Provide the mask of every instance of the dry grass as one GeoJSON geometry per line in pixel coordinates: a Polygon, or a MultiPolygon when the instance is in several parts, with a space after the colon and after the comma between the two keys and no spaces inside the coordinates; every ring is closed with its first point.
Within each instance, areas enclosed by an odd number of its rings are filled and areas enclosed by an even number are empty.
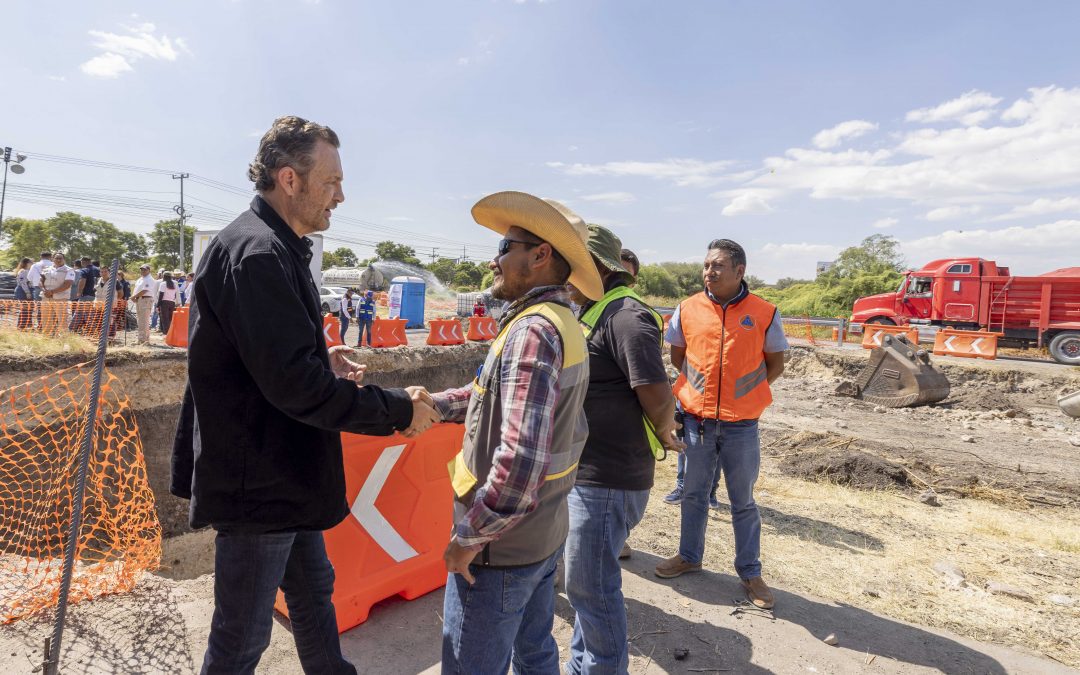
{"type": "MultiPolygon", "coordinates": [[[[782,588],[856,606],[881,615],[936,628],[947,629],[971,638],[1010,645],[1045,654],[1073,667],[1080,666],[1080,606],[1060,607],[1047,600],[1052,593],[1080,598],[1080,510],[1019,508],[976,499],[945,498],[943,507],[931,508],[896,492],[871,492],[786,477],[771,471],[767,457],[756,495],[763,510],[762,557],[767,578],[782,588]],[[950,587],[933,566],[938,561],[952,562],[966,574],[965,586],[950,587]],[[1018,587],[1032,594],[1034,603],[985,591],[990,580],[1018,587]]],[[[678,532],[679,511],[653,498],[644,521],[631,537],[668,556],[673,545],[669,539],[649,540],[651,531],[678,532]]],[[[733,548],[729,514],[711,515],[704,563],[711,569],[730,571],[733,548]]],[[[661,465],[654,498],[674,483],[674,461],[661,465]]]]}
{"type": "Polygon", "coordinates": [[[55,337],[45,336],[41,334],[13,329],[0,329],[0,357],[7,356],[21,357],[48,356],[59,354],[89,354],[94,352],[95,346],[81,336],[71,333],[64,333],[55,337]]]}

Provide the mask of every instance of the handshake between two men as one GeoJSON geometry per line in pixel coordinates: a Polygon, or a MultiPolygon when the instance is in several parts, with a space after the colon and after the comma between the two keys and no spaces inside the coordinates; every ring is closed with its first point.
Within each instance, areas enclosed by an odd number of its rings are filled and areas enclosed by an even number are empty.
{"type": "MultiPolygon", "coordinates": [[[[409,394],[413,404],[413,414],[410,426],[400,433],[409,439],[415,437],[430,429],[432,425],[441,421],[441,416],[435,408],[434,403],[428,391],[423,386],[411,386],[404,388],[409,394]]],[[[352,348],[344,345],[340,345],[329,348],[330,362],[331,368],[337,377],[349,380],[361,385],[367,366],[353,361],[348,357],[357,352],[352,348]]]]}

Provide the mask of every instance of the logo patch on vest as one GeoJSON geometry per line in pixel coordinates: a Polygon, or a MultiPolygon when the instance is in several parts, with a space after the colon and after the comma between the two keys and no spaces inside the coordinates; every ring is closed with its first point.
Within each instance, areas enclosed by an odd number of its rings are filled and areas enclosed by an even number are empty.
{"type": "Polygon", "coordinates": [[[740,318],[739,323],[745,330],[751,330],[754,328],[755,324],[753,317],[748,314],[740,318]]]}

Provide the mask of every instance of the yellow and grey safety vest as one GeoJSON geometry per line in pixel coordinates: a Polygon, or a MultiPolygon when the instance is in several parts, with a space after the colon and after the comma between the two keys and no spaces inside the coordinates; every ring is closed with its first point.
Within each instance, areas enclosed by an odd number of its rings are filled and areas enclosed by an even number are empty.
{"type": "MultiPolygon", "coordinates": [[[[657,324],[660,331],[660,344],[662,348],[664,328],[663,318],[636,294],[634,290],[626,286],[619,286],[607,292],[600,300],[592,305],[579,320],[586,339],[590,338],[606,307],[613,301],[624,298],[630,298],[638,302],[650,312],[657,324]]],[[[660,441],[656,433],[655,427],[646,414],[642,416],[643,422],[651,453],[658,462],[666,458],[666,450],[660,441]]]]}
{"type": "Polygon", "coordinates": [[[512,567],[532,564],[548,558],[564,543],[569,527],[566,497],[574,483],[577,467],[589,432],[583,405],[589,382],[588,354],[582,333],[576,328],[574,315],[566,306],[547,302],[529,306],[504,327],[493,342],[484,364],[475,380],[465,420],[466,427],[462,450],[450,464],[451,478],[455,493],[455,522],[459,522],[474,501],[477,484],[484,484],[492,468],[494,452],[501,443],[502,411],[501,358],[507,336],[514,325],[527,316],[540,315],[555,327],[562,341],[563,361],[558,374],[559,394],[554,413],[550,463],[538,496],[538,506],[498,539],[489,543],[474,560],[474,564],[496,567],[512,567]]]}

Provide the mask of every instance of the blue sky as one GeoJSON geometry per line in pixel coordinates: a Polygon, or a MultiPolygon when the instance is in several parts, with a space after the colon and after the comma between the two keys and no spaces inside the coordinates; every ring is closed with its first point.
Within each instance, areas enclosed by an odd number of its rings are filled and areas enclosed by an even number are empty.
{"type": "Polygon", "coordinates": [[[297,114],[330,125],[341,136],[346,198],[329,234],[368,257],[371,243],[390,238],[414,245],[420,253],[488,258],[497,238],[473,223],[468,209],[483,193],[514,188],[565,201],[588,221],[608,224],[644,261],[700,260],[709,239],[729,236],[748,248],[750,272],[767,279],[812,276],[815,263],[875,232],[897,236],[911,265],[947,255],[984,255],[1012,265],[1014,273],[1038,273],[1080,262],[1080,4],[979,2],[700,2],[481,0],[471,2],[209,1],[175,3],[6,1],[0,142],[29,155],[26,174],[10,177],[5,216],[43,216],[69,208],[142,232],[169,213],[179,185],[166,173],[133,172],[49,159],[62,157],[193,173],[186,187],[193,226],[217,229],[246,204],[246,168],[261,134],[276,115],[297,114]]]}

